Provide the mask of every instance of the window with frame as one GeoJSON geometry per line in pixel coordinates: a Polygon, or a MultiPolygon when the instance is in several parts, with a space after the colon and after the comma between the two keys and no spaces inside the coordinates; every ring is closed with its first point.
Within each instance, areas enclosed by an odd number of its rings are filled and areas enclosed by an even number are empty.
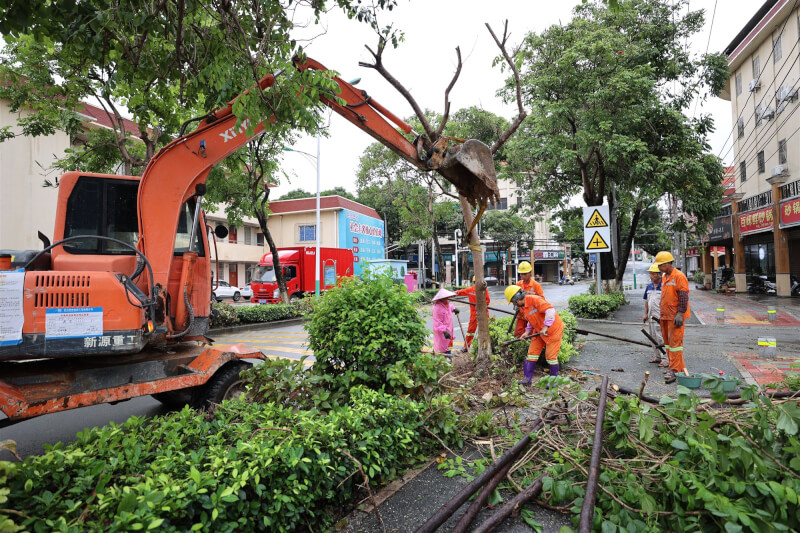
{"type": "Polygon", "coordinates": [[[781,36],[780,34],[773,40],[773,62],[775,63],[782,58],[782,51],[781,36]]]}
{"type": "Polygon", "coordinates": [[[256,244],[259,246],[263,247],[264,245],[264,234],[259,231],[259,232],[256,233],[256,244]]]}
{"type": "Polygon", "coordinates": [[[298,240],[299,242],[316,241],[316,225],[298,225],[299,233],[298,240]]]}
{"type": "Polygon", "coordinates": [[[752,60],[753,79],[758,79],[760,75],[760,56],[755,56],[752,60]]]}
{"type": "Polygon", "coordinates": [[[243,229],[244,244],[246,245],[250,245],[251,243],[251,230],[250,228],[245,226],[243,229]]]}
{"type": "Polygon", "coordinates": [[[747,178],[746,171],[746,164],[744,161],[740,162],[740,180],[743,184],[745,182],[747,178]]]}
{"type": "Polygon", "coordinates": [[[765,155],[763,150],[762,150],[758,152],[757,157],[757,161],[758,173],[761,174],[765,172],[765,155]]]}
{"type": "Polygon", "coordinates": [[[757,105],[755,111],[755,126],[758,127],[762,125],[763,120],[762,116],[763,112],[763,109],[761,105],[757,105]]]}
{"type": "Polygon", "coordinates": [[[740,138],[744,137],[744,122],[742,117],[741,117],[737,120],[738,138],[740,138]]]}
{"type": "Polygon", "coordinates": [[[779,164],[786,164],[788,160],[787,145],[786,139],[784,139],[779,141],[779,147],[778,152],[779,158],[779,164]]]}
{"type": "Polygon", "coordinates": [[[735,75],[735,88],[736,94],[737,96],[741,95],[742,91],[742,75],[743,74],[739,73],[735,75]]]}
{"type": "Polygon", "coordinates": [[[229,243],[234,244],[238,243],[238,239],[237,228],[234,226],[230,226],[229,230],[228,241],[229,243]]]}

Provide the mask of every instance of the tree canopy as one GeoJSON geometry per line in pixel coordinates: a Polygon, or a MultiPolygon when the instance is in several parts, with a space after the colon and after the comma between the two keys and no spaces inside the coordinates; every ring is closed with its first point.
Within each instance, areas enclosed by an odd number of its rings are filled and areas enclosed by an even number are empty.
{"type": "MultiPolygon", "coordinates": [[[[684,113],[694,97],[715,93],[727,78],[725,60],[717,56],[693,57],[686,46],[688,38],[703,27],[703,12],[687,12],[687,1],[625,0],[612,10],[599,3],[588,2],[575,8],[574,20],[526,37],[518,57],[524,102],[531,110],[519,133],[505,148],[510,170],[529,192],[527,203],[531,206],[563,207],[575,194],[581,194],[586,205],[607,205],[630,213],[629,228],[617,225],[617,235],[625,234],[618,243],[612,243],[620,257],[616,272],[608,265],[603,277],[613,274],[620,280],[635,231],[644,208],[670,192],[681,197],[683,214],[707,223],[720,207],[722,166],[709,152],[706,136],[713,128],[712,118],[706,115],[689,119],[684,113]]],[[[513,79],[509,79],[505,95],[513,96],[513,79]]],[[[677,220],[674,227],[685,225],[685,219],[677,220]]]]}

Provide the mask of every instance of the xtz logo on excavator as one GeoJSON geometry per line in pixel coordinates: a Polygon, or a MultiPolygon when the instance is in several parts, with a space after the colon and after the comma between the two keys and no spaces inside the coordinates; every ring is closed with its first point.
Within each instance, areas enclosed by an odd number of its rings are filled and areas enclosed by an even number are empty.
{"type": "Polygon", "coordinates": [[[242,122],[239,128],[232,127],[227,130],[220,133],[220,136],[223,137],[223,142],[227,142],[234,139],[237,136],[242,133],[245,133],[249,125],[249,121],[246,119],[242,121],[242,122]]]}

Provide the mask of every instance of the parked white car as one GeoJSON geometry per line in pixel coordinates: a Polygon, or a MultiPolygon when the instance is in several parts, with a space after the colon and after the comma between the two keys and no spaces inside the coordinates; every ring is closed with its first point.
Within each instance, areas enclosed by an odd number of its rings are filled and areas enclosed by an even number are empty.
{"type": "Polygon", "coordinates": [[[216,286],[216,290],[213,291],[211,295],[212,300],[219,302],[224,299],[229,298],[236,302],[240,301],[244,289],[232,286],[226,281],[221,280],[211,285],[212,287],[216,286]]]}
{"type": "Polygon", "coordinates": [[[241,288],[241,295],[245,300],[249,300],[252,296],[252,292],[251,287],[249,282],[248,284],[241,288]]]}

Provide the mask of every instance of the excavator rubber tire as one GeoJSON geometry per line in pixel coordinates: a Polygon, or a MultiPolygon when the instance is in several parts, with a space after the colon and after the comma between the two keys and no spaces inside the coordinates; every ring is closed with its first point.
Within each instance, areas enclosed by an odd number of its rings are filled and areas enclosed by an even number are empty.
{"type": "Polygon", "coordinates": [[[170,391],[153,394],[152,397],[167,407],[174,409],[179,409],[186,405],[193,405],[194,401],[194,388],[189,389],[170,391]]]}
{"type": "Polygon", "coordinates": [[[243,381],[240,377],[240,373],[250,366],[246,363],[237,362],[235,363],[229,363],[219,370],[216,373],[198,392],[195,404],[195,407],[201,409],[212,409],[224,400],[237,397],[245,392],[243,381]]]}

